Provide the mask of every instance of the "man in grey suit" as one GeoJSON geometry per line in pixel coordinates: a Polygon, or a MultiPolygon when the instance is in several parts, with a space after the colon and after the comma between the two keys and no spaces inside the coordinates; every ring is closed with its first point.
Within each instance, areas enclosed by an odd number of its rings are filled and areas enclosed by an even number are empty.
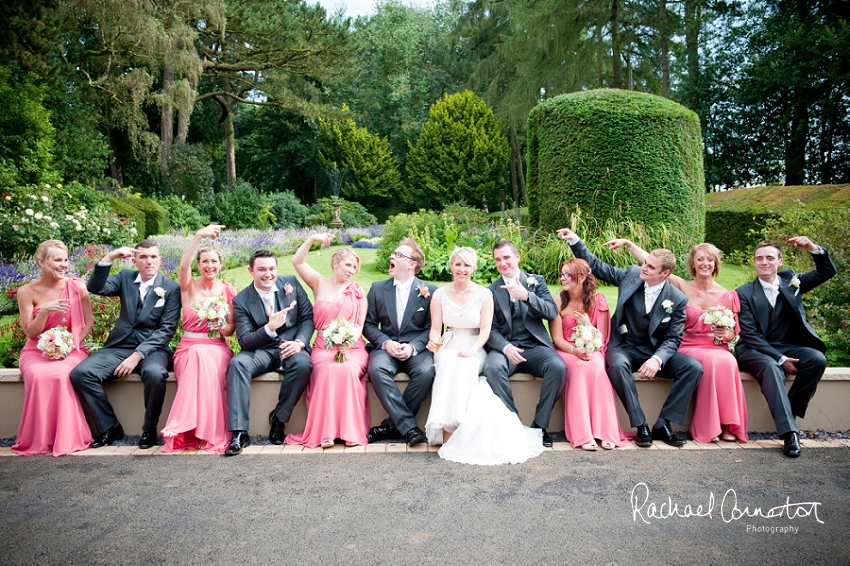
{"type": "Polygon", "coordinates": [[[815,263],[815,270],[797,275],[793,270],[777,271],[782,265],[782,253],[777,243],[763,241],[755,248],[754,257],[758,278],[736,289],[742,306],[739,315],[741,341],[736,348],[736,356],[742,369],[752,374],[759,383],[776,424],[777,432],[784,441],[783,452],[787,457],[799,457],[801,449],[795,417],[804,417],[808,405],[826,368],[825,345],[808,323],[802,300],[802,295],[836,275],[836,269],[827,252],[804,236],[789,238],[790,244],[810,252],[815,263]],[[795,375],[794,383],[786,394],[785,373],[795,375]]]}
{"type": "Polygon", "coordinates": [[[430,299],[437,286],[423,282],[415,276],[425,264],[424,254],[413,238],[404,238],[391,255],[389,270],[390,279],[373,284],[367,296],[368,307],[363,332],[371,347],[368,370],[373,389],[390,417],[368,431],[369,442],[402,437],[411,446],[426,442],[425,433],[417,426],[416,417],[421,405],[431,390],[435,374],[433,354],[426,349],[431,322],[430,313],[430,299]],[[402,395],[393,377],[400,372],[408,373],[410,381],[402,395]]]}
{"type": "Polygon", "coordinates": [[[238,455],[250,444],[249,429],[249,412],[251,380],[261,374],[278,370],[284,374],[276,407],[269,415],[270,430],[269,439],[272,444],[283,444],[285,423],[289,420],[293,409],[308,385],[312,367],[309,344],[314,332],[313,309],[308,297],[295,276],[277,276],[277,257],[270,250],[258,250],[250,257],[248,270],[254,281],[233,298],[233,313],[236,333],[241,349],[230,361],[226,375],[228,403],[228,430],[232,432],[232,438],[225,452],[226,456],[238,455]]]}
{"type": "Polygon", "coordinates": [[[161,262],[157,243],[144,239],[134,248],[124,247],[111,251],[96,265],[87,285],[89,292],[104,296],[120,298],[120,314],[102,349],[95,352],[71,371],[70,379],[95,426],[93,448],[109,445],[124,438],[124,432],[103,389],[103,383],[133,373],[137,368],[144,385],[145,415],[139,447],[146,450],[158,444],[157,430],[165,395],[168,368],[173,353],[168,346],[175,333],[180,316],[181,302],[179,285],[158,272],[161,262]],[[111,263],[120,258],[130,258],[137,270],[121,270],[118,274],[110,276],[111,263]]]}
{"type": "Polygon", "coordinates": [[[544,378],[532,427],[542,429],[542,442],[545,447],[552,447],[552,440],[547,431],[553,407],[564,388],[566,367],[564,361],[556,352],[549,334],[543,324],[543,319],[550,321],[557,316],[557,308],[543,278],[539,275],[531,275],[520,270],[518,266],[520,259],[516,245],[512,241],[502,240],[494,246],[493,255],[498,270],[502,276],[489,286],[494,298],[494,313],[491,332],[486,345],[488,351],[483,371],[491,388],[510,410],[518,414],[509,383],[509,376],[521,371],[544,378]]]}
{"type": "Polygon", "coordinates": [[[628,412],[631,424],[638,431],[634,442],[640,447],[650,447],[653,440],[661,440],[672,446],[683,446],[687,441],[672,432],[669,422],[683,423],[690,401],[703,372],[701,365],[694,359],[677,352],[685,326],[687,297],[667,280],[676,263],[675,256],[668,250],[661,249],[653,250],[642,265],[621,269],[600,261],[570,229],[563,228],[557,231],[559,237],[568,241],[575,256],[588,262],[594,275],[599,279],[619,287],[617,306],[611,322],[611,333],[606,353],[606,367],[609,379],[628,412]],[[651,433],[640,405],[633,375],[635,369],[643,380],[656,376],[673,379],[674,383],[651,433]]]}

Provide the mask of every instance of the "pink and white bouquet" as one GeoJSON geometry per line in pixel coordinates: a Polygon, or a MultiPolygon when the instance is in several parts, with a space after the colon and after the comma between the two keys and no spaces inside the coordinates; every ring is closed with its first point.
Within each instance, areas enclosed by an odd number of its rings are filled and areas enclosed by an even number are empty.
{"type": "Polygon", "coordinates": [[[50,329],[40,334],[37,343],[37,348],[42,352],[44,357],[53,360],[63,360],[74,348],[73,336],[69,330],[63,326],[59,326],[50,329]]]}
{"type": "MultiPolygon", "coordinates": [[[[700,316],[699,320],[712,327],[712,329],[717,328],[721,328],[734,331],[735,327],[735,315],[733,311],[723,306],[718,305],[709,308],[700,316]]],[[[714,337],[714,344],[718,345],[723,342],[714,337]]]]}
{"type": "Polygon", "coordinates": [[[596,327],[588,324],[581,324],[576,326],[570,339],[574,342],[575,350],[580,353],[591,353],[601,350],[603,346],[603,341],[601,333],[596,327]]]}
{"type": "Polygon", "coordinates": [[[230,311],[228,305],[226,298],[223,296],[216,296],[207,298],[198,303],[193,304],[194,309],[200,319],[204,320],[208,328],[208,337],[213,338],[220,337],[220,328],[226,325],[226,318],[230,311]]]}
{"type": "MultiPolygon", "coordinates": [[[[322,334],[325,341],[324,349],[338,348],[342,344],[347,344],[353,347],[356,343],[359,336],[357,333],[355,325],[349,320],[340,317],[331,321],[322,334]]],[[[334,357],[334,362],[343,363],[347,362],[347,357],[344,353],[337,351],[334,357]]]]}

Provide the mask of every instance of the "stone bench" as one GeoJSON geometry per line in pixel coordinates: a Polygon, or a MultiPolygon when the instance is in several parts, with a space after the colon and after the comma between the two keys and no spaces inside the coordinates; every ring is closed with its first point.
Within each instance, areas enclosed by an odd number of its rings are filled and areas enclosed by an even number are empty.
{"type": "MultiPolygon", "coordinates": [[[[798,419],[798,425],[805,430],[850,430],[850,368],[828,368],[804,419],[798,419]]],[[[105,387],[118,417],[128,434],[140,434],[144,411],[142,387],[139,375],[135,374],[106,383],[105,387]]],[[[20,371],[14,369],[0,369],[0,438],[10,438],[16,435],[23,403],[24,387],[20,371]]],[[[256,377],[252,383],[250,416],[251,434],[264,435],[268,433],[268,413],[275,407],[282,374],[272,372],[256,377]]],[[[773,431],[775,426],[757,382],[748,374],[741,373],[746,397],[749,416],[748,429],[752,431],[773,431]]],[[[539,396],[541,379],[528,374],[515,374],[510,380],[515,402],[525,425],[530,424],[539,396]]],[[[650,423],[657,417],[673,381],[660,379],[636,380],[642,406],[650,423]]],[[[300,432],[303,428],[307,414],[305,398],[299,401],[287,426],[287,432],[300,432]]],[[[378,425],[387,415],[369,384],[368,388],[372,423],[378,425]]],[[[165,420],[173,401],[177,386],[172,373],[167,384],[167,392],[160,427],[164,426],[165,420]]],[[[549,429],[559,431],[564,430],[564,417],[563,404],[559,399],[553,411],[549,429]]],[[[431,401],[427,398],[418,416],[419,427],[424,427],[431,401]]],[[[625,431],[630,429],[626,412],[618,400],[620,421],[625,431]]],[[[408,380],[407,374],[397,374],[396,381],[403,390],[408,380]]],[[[692,406],[683,426],[673,426],[679,430],[687,430],[692,413],[692,406]]],[[[794,378],[789,376],[788,381],[789,387],[794,378]]]]}

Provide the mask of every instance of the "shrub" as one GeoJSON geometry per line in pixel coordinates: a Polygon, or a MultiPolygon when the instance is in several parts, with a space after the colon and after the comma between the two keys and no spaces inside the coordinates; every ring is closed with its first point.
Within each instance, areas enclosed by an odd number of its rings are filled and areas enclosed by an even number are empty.
{"type": "Polygon", "coordinates": [[[214,206],[210,209],[201,208],[201,212],[209,217],[211,222],[222,224],[233,229],[259,227],[261,215],[268,211],[270,207],[261,197],[258,191],[249,183],[240,179],[231,187],[226,187],[215,195],[214,206]]]}
{"type": "Polygon", "coordinates": [[[169,225],[171,229],[179,229],[185,231],[189,231],[197,229],[208,224],[208,219],[202,215],[192,204],[174,195],[169,195],[159,201],[159,203],[164,209],[168,211],[169,225]]]}
{"type": "Polygon", "coordinates": [[[39,243],[47,239],[60,239],[71,249],[92,241],[118,246],[129,244],[137,238],[138,232],[132,223],[119,217],[110,209],[108,197],[95,190],[76,183],[70,183],[67,187],[60,184],[35,186],[15,187],[3,191],[0,200],[0,257],[7,261],[31,257],[39,243]]]}
{"type": "Polygon", "coordinates": [[[187,201],[191,204],[195,204],[212,201],[215,176],[211,164],[211,159],[200,145],[181,143],[173,146],[169,155],[166,185],[171,194],[187,201]]]}
{"type": "MultiPolygon", "coordinates": [[[[800,202],[795,208],[782,215],[779,219],[770,220],[765,231],[766,238],[779,242],[786,242],[789,237],[804,235],[828,251],[837,268],[837,274],[827,282],[814,289],[804,297],[809,322],[826,344],[828,362],[834,366],[850,366],[850,224],[846,221],[850,214],[850,206],[814,211],[800,202]]],[[[810,271],[813,267],[810,253],[786,245],[783,250],[785,267],[791,267],[799,272],[810,271]]]]}
{"type": "Polygon", "coordinates": [[[305,226],[311,226],[322,225],[326,226],[330,225],[334,215],[334,202],[341,202],[340,214],[340,218],[346,228],[363,227],[377,224],[377,219],[371,214],[359,203],[347,201],[343,199],[321,198],[314,204],[310,206],[308,215],[306,219],[305,226]]]}
{"type": "Polygon", "coordinates": [[[528,122],[528,189],[530,218],[538,226],[551,231],[561,227],[573,206],[577,205],[595,219],[639,219],[647,226],[675,222],[676,228],[693,241],[701,241],[704,231],[704,186],[703,159],[699,120],[695,113],[667,99],[644,93],[602,89],[559,96],[537,106],[530,112],[528,122]]]}
{"type": "Polygon", "coordinates": [[[274,215],[275,219],[273,223],[276,228],[283,228],[304,227],[309,210],[298,198],[292,191],[285,191],[276,193],[268,194],[263,197],[271,206],[270,212],[274,215]]]}

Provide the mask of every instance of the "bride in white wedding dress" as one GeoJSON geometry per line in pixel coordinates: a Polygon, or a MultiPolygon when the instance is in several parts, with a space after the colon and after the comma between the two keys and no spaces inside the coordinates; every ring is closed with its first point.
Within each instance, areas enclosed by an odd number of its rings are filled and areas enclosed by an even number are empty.
{"type": "Polygon", "coordinates": [[[525,462],[543,452],[541,430],[524,427],[517,415],[508,409],[492,391],[481,371],[486,357],[483,347],[489,337],[494,307],[492,292],[470,280],[477,263],[477,254],[471,247],[455,249],[449,260],[453,281],[435,292],[431,302],[431,330],[427,349],[435,353],[436,374],[431,397],[431,407],[425,428],[429,445],[442,445],[437,454],[442,458],[461,463],[487,465],[525,462]],[[444,323],[447,331],[442,333],[444,323]]]}

